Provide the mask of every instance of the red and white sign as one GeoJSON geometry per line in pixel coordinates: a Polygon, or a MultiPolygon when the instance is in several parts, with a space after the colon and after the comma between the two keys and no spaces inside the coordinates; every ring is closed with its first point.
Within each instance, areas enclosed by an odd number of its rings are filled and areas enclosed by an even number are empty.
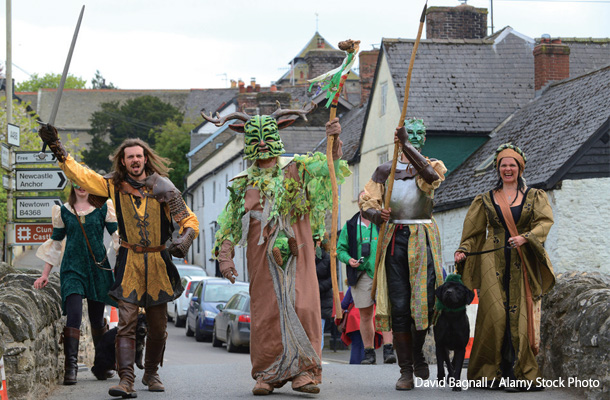
{"type": "Polygon", "coordinates": [[[13,233],[13,242],[15,246],[26,245],[42,244],[51,237],[53,231],[53,227],[52,223],[15,223],[13,233]]]}

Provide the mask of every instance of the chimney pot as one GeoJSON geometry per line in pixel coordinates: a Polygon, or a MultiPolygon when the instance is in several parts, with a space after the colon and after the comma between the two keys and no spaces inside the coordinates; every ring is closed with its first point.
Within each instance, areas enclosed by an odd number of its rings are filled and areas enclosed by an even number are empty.
{"type": "Polygon", "coordinates": [[[230,88],[236,88],[237,86],[237,82],[233,79],[231,79],[230,82],[230,88]]]}
{"type": "Polygon", "coordinates": [[[275,83],[272,83],[270,87],[270,92],[277,92],[277,85],[276,87],[275,83]]]}

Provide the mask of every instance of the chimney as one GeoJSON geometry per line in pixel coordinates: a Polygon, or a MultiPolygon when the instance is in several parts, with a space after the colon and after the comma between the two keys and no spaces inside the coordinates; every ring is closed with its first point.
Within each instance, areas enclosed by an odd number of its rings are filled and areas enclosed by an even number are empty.
{"type": "Polygon", "coordinates": [[[476,8],[467,4],[463,4],[456,7],[429,7],[426,14],[426,39],[480,39],[487,37],[487,16],[488,12],[486,8],[476,8]]]}
{"type": "Polygon", "coordinates": [[[359,54],[359,68],[361,91],[361,100],[360,104],[364,104],[368,100],[372,86],[379,54],[379,49],[373,49],[375,50],[361,51],[359,54]]]}
{"type": "Polygon", "coordinates": [[[537,91],[541,89],[546,85],[551,82],[565,79],[569,77],[569,59],[570,49],[568,45],[562,44],[560,39],[551,40],[550,35],[546,34],[540,39],[540,43],[533,49],[535,73],[535,90],[537,91]]]}
{"type": "Polygon", "coordinates": [[[254,77],[251,78],[251,83],[249,84],[253,87],[251,88],[255,88],[256,84],[256,78],[254,77]]]}
{"type": "Polygon", "coordinates": [[[239,93],[245,93],[245,83],[240,79],[238,83],[239,89],[239,93]]]}
{"type": "Polygon", "coordinates": [[[233,79],[231,79],[230,82],[230,88],[235,89],[233,88],[237,88],[237,82],[233,79]]]}
{"type": "Polygon", "coordinates": [[[270,92],[275,93],[273,92],[277,92],[277,90],[278,90],[276,85],[275,82],[272,82],[270,86],[270,92]]]}

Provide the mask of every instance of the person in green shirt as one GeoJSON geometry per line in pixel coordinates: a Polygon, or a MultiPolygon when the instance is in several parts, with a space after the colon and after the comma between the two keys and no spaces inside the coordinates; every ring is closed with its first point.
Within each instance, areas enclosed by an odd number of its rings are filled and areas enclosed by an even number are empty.
{"type": "MultiPolygon", "coordinates": [[[[360,330],[364,346],[364,358],[360,364],[376,364],[376,358],[374,343],[375,328],[374,319],[374,302],[371,297],[371,293],[374,275],[378,232],[377,227],[358,212],[351,219],[347,221],[342,230],[337,243],[337,255],[339,260],[346,265],[347,280],[350,287],[354,301],[354,306],[360,310],[360,330]]],[[[392,363],[396,362],[391,339],[391,333],[384,332],[384,363],[392,363]]]]}

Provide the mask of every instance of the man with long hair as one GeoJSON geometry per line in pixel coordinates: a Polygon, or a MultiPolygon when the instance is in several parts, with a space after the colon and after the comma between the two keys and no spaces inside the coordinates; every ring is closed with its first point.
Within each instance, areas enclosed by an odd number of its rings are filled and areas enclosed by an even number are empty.
{"type": "Polygon", "coordinates": [[[138,397],[134,387],[135,336],[138,308],[143,306],[146,310],[148,329],[145,358],[145,371],[142,381],[150,391],[163,392],[164,387],[157,373],[158,367],[162,362],[167,335],[166,303],[175,299],[183,292],[178,272],[169,255],[183,258],[199,231],[197,218],[186,205],[179,192],[167,177],[170,161],[156,154],[146,143],[139,139],[126,139],[113,155],[113,171],[105,177],[78,164],[65,150],[54,127],[49,125],[42,125],[38,133],[57,158],[59,165],[69,178],[92,194],[112,199],[115,204],[121,245],[117,257],[115,271],[115,282],[108,293],[119,305],[119,319],[116,343],[116,358],[120,383],[109,389],[109,395],[130,398],[138,397]],[[180,234],[167,249],[165,242],[170,239],[173,228],[172,219],[180,225],[180,234]]]}

